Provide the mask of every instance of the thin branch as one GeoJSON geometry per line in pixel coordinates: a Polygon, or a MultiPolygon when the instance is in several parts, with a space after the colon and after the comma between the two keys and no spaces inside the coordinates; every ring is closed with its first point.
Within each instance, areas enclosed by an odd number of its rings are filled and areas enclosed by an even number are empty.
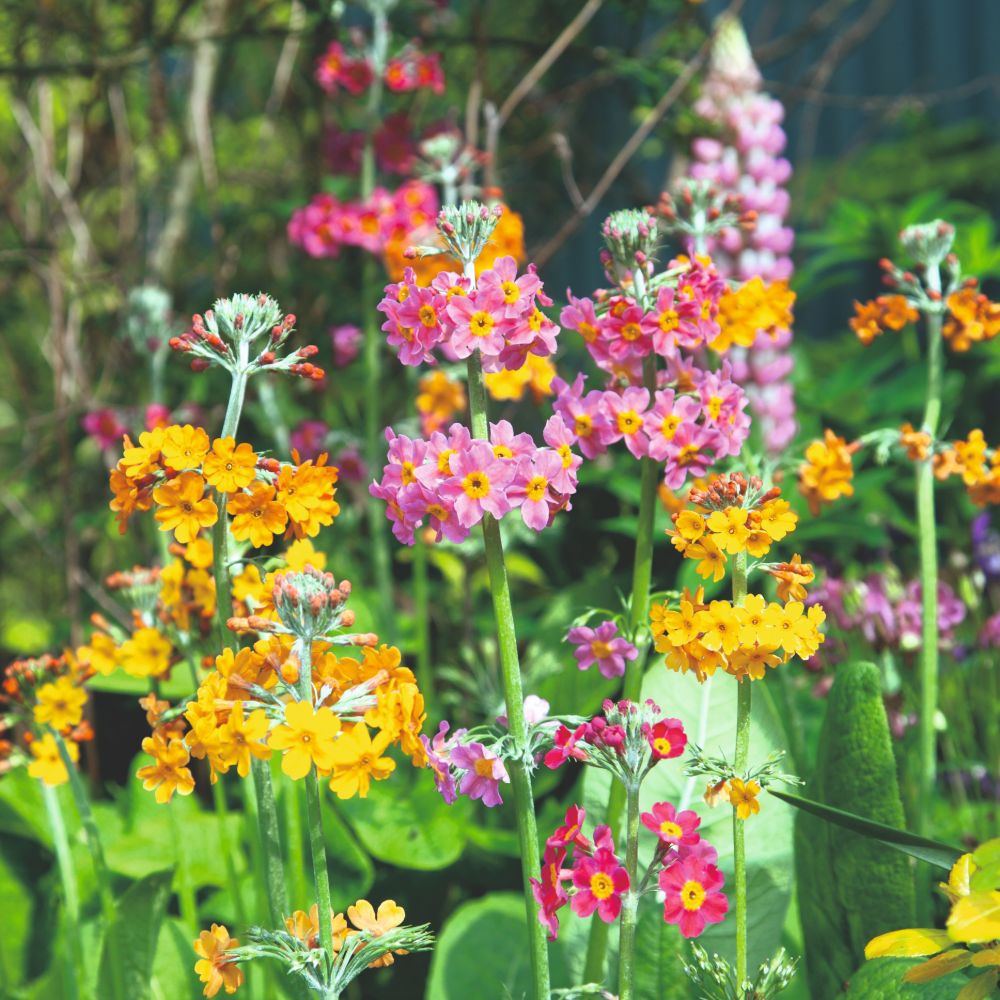
{"type": "MultiPolygon", "coordinates": [[[[685,65],[672,84],[619,151],[589,194],[582,203],[539,251],[528,256],[540,267],[544,265],[578,227],[580,223],[592,213],[608,190],[657,124],[682,94],[689,83],[708,58],[715,40],[717,29],[714,29],[691,60],[685,65]]],[[[733,0],[722,18],[735,17],[743,4],[743,0],[733,0]]]]}
{"type": "Polygon", "coordinates": [[[805,41],[823,32],[833,24],[840,15],[857,0],[827,0],[814,9],[805,21],[787,33],[753,48],[754,59],[758,66],[777,60],[798,50],[805,41]]]}

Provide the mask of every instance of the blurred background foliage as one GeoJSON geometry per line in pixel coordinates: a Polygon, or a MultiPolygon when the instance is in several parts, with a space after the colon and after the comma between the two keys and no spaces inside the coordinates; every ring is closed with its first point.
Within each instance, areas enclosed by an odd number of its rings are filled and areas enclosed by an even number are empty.
{"type": "MultiPolygon", "coordinates": [[[[157,557],[150,523],[120,538],[107,505],[107,457],[80,427],[83,414],[107,404],[127,411],[137,432],[147,403],[160,402],[217,426],[226,399],[217,373],[195,376],[174,356],[156,371],[145,346],[125,334],[129,291],[147,282],[164,286],[173,299],[176,332],[220,295],[263,289],[296,314],[304,342],[318,342],[329,379],[318,387],[295,380],[276,385],[274,401],[251,394],[241,438],[276,449],[274,409],[288,428],[307,418],[327,421],[340,448],[359,441],[365,397],[360,363],[334,368],[328,328],[362,320],[360,251],[315,261],[289,245],[285,228],[293,210],[330,185],[325,129],[348,96],[326,99],[312,77],[314,62],[342,28],[339,5],[315,0],[138,0],[126,3],[9,0],[0,7],[0,282],[4,390],[0,395],[0,554],[0,647],[7,658],[81,642],[89,613],[106,608],[105,575],[157,557]]],[[[954,221],[964,268],[995,290],[1000,271],[995,215],[1000,199],[1000,148],[996,137],[998,77],[987,39],[1000,31],[1000,4],[969,0],[958,8],[928,0],[755,0],[739,6],[768,88],[787,104],[798,302],[794,372],[801,434],[785,465],[828,425],[846,437],[919,418],[925,378],[914,331],[863,348],[846,327],[852,301],[879,293],[876,260],[896,253],[899,227],[938,216],[954,221]]],[[[523,216],[528,250],[557,302],[568,284],[579,294],[599,283],[597,223],[610,208],[653,202],[670,177],[683,171],[700,77],[698,69],[585,216],[579,210],[619,150],[698,54],[722,2],[609,0],[528,95],[501,132],[490,171],[509,205],[523,216]]],[[[329,813],[328,838],[343,864],[341,904],[369,891],[415,902],[436,928],[463,903],[436,958],[414,958],[366,986],[366,996],[418,996],[426,972],[435,998],[466,996],[469,950],[518,926],[520,911],[501,891],[517,885],[516,841],[500,814],[442,805],[419,774],[405,795],[401,778],[329,813]]],[[[549,699],[557,712],[594,710],[614,685],[577,672],[561,640],[570,621],[587,606],[616,607],[629,572],[638,484],[632,461],[624,453],[585,465],[572,516],[538,537],[511,525],[510,564],[529,689],[549,699]]],[[[408,2],[391,14],[394,32],[442,53],[447,93],[407,108],[417,122],[479,123],[484,101],[499,105],[583,5],[575,0],[408,2]]],[[[432,716],[491,717],[502,707],[482,560],[471,542],[432,550],[432,647],[439,686],[432,716]]],[[[795,539],[805,555],[851,574],[891,561],[911,578],[916,561],[909,475],[872,466],[858,476],[855,499],[802,522],[795,539]]],[[[34,909],[0,943],[8,984],[44,975],[51,945],[37,930],[51,878],[39,801],[7,778],[0,789],[0,900],[16,901],[30,886],[34,909]]],[[[89,768],[108,788],[102,818],[122,833],[109,849],[114,873],[126,879],[150,874],[138,855],[164,834],[153,809],[122,788],[145,726],[133,696],[107,692],[96,703],[98,741],[89,768]]],[[[945,417],[955,438],[979,425],[996,441],[1000,355],[993,342],[973,354],[949,357],[945,417]]],[[[807,774],[819,740],[824,706],[813,677],[794,664],[774,697],[774,717],[807,774]]],[[[341,485],[342,516],[319,540],[337,574],[353,578],[362,617],[368,572],[363,480],[341,485]]],[[[946,577],[960,591],[969,571],[971,507],[958,487],[945,485],[939,505],[946,577]]],[[[975,763],[977,733],[988,729],[967,662],[947,668],[941,709],[946,719],[970,715],[968,745],[954,748],[956,769],[975,763]]],[[[949,841],[996,826],[995,796],[935,802],[936,832],[949,841]]],[[[411,552],[393,544],[397,616],[383,625],[386,641],[413,645],[411,552]]],[[[399,430],[416,428],[413,374],[387,361],[381,413],[399,430]]],[[[161,996],[180,997],[173,971],[189,964],[169,914],[160,930],[161,996]]],[[[541,829],[552,826],[570,789],[567,776],[540,775],[541,829]]],[[[197,875],[203,913],[233,919],[216,870],[197,875]]],[[[536,432],[547,414],[530,400],[494,408],[536,432]]],[[[672,549],[658,545],[653,580],[670,587],[682,569],[672,549]]],[[[906,689],[909,654],[882,653],[882,674],[906,689]]],[[[193,802],[184,805],[211,841],[214,816],[193,802]]],[[[584,351],[562,344],[561,373],[583,366],[584,351]]],[[[795,952],[803,945],[793,903],[784,939],[795,952]]],[[[573,921],[554,966],[573,969],[573,921]]],[[[349,8],[344,25],[363,25],[365,18],[349,8]]],[[[50,996],[44,978],[26,996],[50,996]]]]}

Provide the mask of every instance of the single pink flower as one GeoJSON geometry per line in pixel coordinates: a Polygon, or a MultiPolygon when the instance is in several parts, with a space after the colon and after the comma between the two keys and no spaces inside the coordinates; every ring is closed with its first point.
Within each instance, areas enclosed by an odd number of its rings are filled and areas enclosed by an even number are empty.
{"type": "Polygon", "coordinates": [[[577,890],[571,901],[572,910],[579,916],[588,917],[596,910],[600,918],[607,923],[615,922],[621,910],[621,895],[629,890],[630,880],[626,870],[612,850],[600,847],[593,856],[581,856],[577,858],[573,870],[573,883],[577,890]]]}
{"type": "Polygon", "coordinates": [[[456,745],[451,752],[451,761],[457,767],[465,770],[459,785],[459,791],[473,800],[481,799],[486,806],[493,807],[503,804],[498,785],[502,782],[509,782],[509,777],[502,760],[479,742],[456,745]]]}
{"type": "Polygon", "coordinates": [[[636,647],[619,635],[616,624],[609,619],[598,625],[596,629],[584,626],[580,626],[570,629],[566,637],[568,641],[576,646],[574,653],[579,669],[586,670],[596,662],[602,675],[609,678],[624,675],[626,660],[635,660],[638,655],[636,647]]]}
{"type": "Polygon", "coordinates": [[[723,875],[715,865],[706,864],[695,857],[690,856],[671,865],[659,874],[659,886],[665,895],[664,908],[664,920],[668,923],[677,924],[684,938],[691,938],[700,935],[707,925],[721,922],[728,910],[728,898],[720,891],[724,881],[723,875]]]}
{"type": "Polygon", "coordinates": [[[683,845],[689,847],[696,845],[701,839],[697,831],[701,818],[692,810],[685,810],[678,813],[672,803],[666,802],[653,804],[652,811],[641,814],[640,819],[645,826],[657,835],[662,845],[678,846],[683,845]]]}

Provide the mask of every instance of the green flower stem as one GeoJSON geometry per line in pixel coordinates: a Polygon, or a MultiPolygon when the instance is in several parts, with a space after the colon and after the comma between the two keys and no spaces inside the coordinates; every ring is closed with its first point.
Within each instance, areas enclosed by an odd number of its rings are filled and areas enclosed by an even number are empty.
{"type": "Polygon", "coordinates": [[[640,886],[638,875],[639,802],[639,782],[626,787],[626,854],[625,865],[629,878],[630,887],[623,897],[619,931],[619,1000],[632,1000],[635,974],[635,951],[638,903],[640,886]]]}
{"type": "Polygon", "coordinates": [[[235,868],[233,851],[228,832],[228,813],[224,783],[224,779],[220,777],[212,786],[213,804],[218,824],[220,845],[228,885],[232,886],[236,917],[239,926],[246,927],[249,923],[241,889],[240,881],[235,868]]]}
{"type": "Polygon", "coordinates": [[[125,1000],[123,969],[119,945],[114,932],[114,925],[116,909],[99,828],[90,805],[88,796],[79,773],[69,754],[68,749],[62,735],[54,730],[50,730],[54,736],[61,759],[68,773],[71,791],[80,817],[94,869],[110,966],[112,987],[114,1000],[125,1000]]]}
{"type": "MultiPolygon", "coordinates": [[[[263,853],[262,865],[272,927],[281,928],[287,908],[286,883],[280,837],[280,827],[269,763],[253,756],[251,766],[259,840],[263,853]]],[[[222,646],[235,646],[235,638],[227,629],[225,624],[232,607],[230,570],[228,521],[224,506],[224,498],[220,493],[218,501],[220,505],[219,517],[213,530],[214,563],[213,568],[216,585],[216,599],[222,646]]],[[[235,437],[245,400],[250,346],[241,342],[239,356],[233,376],[228,403],[220,437],[235,437]]]]}
{"type": "Polygon", "coordinates": [[[289,781],[285,784],[283,796],[286,835],[291,882],[290,889],[294,902],[293,909],[308,909],[309,894],[305,873],[305,863],[303,847],[302,805],[298,782],[289,781]]]}
{"type": "MultiPolygon", "coordinates": [[[[936,779],[936,740],[935,721],[938,703],[938,563],[933,466],[929,457],[916,465],[916,498],[922,602],[922,635],[919,672],[920,678],[920,706],[918,719],[920,774],[920,805],[915,814],[917,832],[925,833],[936,779]]],[[[926,313],[927,345],[927,389],[922,429],[936,439],[940,421],[943,362],[942,314],[938,312],[926,313]]],[[[940,292],[940,270],[937,264],[927,266],[926,281],[929,290],[940,292]]]]}
{"type": "Polygon", "coordinates": [[[168,804],[166,811],[168,813],[176,866],[176,880],[181,916],[189,931],[198,932],[199,926],[197,902],[195,888],[191,879],[187,856],[189,849],[186,845],[183,831],[178,820],[176,808],[168,804]]]}
{"type": "MultiPolygon", "coordinates": [[[[366,252],[362,261],[361,288],[361,302],[363,313],[363,348],[365,376],[365,455],[369,470],[373,472],[382,465],[382,446],[380,410],[381,391],[382,339],[375,308],[379,287],[376,259],[366,252]]],[[[381,120],[382,78],[388,54],[389,30],[386,13],[380,4],[372,4],[372,42],[370,51],[373,79],[367,97],[360,181],[360,196],[363,202],[371,196],[376,181],[374,132],[381,120]]],[[[366,501],[376,586],[380,604],[380,623],[388,622],[392,607],[392,570],[383,505],[377,498],[369,496],[366,501]]]]}
{"type": "MultiPolygon", "coordinates": [[[[632,640],[638,651],[636,659],[627,663],[623,685],[623,697],[631,701],[639,701],[648,650],[648,630],[647,626],[652,568],[654,525],[660,467],[654,459],[642,458],[641,463],[640,501],[634,558],[629,622],[632,640]]],[[[585,982],[603,982],[605,961],[610,926],[601,920],[591,920],[583,978],[585,982]]],[[[606,817],[613,835],[617,837],[626,803],[625,786],[612,781],[606,817]]],[[[652,395],[656,387],[656,355],[649,354],[643,361],[643,383],[652,395]]]]}
{"type": "Polygon", "coordinates": [[[413,550],[413,571],[414,605],[416,640],[416,673],[419,687],[427,699],[433,694],[433,684],[430,643],[427,544],[418,531],[413,550]]]}
{"type": "Polygon", "coordinates": [[[74,1000],[78,997],[77,982],[84,965],[79,919],[79,897],[77,881],[72,861],[65,823],[55,788],[41,781],[42,794],[53,842],[63,895],[65,928],[68,948],[64,956],[65,967],[64,989],[67,1000],[74,1000]]]}
{"type": "MultiPolygon", "coordinates": [[[[739,992],[747,974],[747,884],[745,834],[745,821],[739,819],[734,807],[733,812],[734,884],[736,935],[736,973],[737,987],[739,992]]],[[[738,682],[738,693],[734,768],[738,776],[744,777],[748,765],[751,713],[752,682],[749,677],[738,682]]],[[[732,581],[732,598],[734,606],[742,605],[747,595],[747,556],[744,550],[734,557],[732,581]]]]}
{"type": "MultiPolygon", "coordinates": [[[[538,920],[529,878],[540,879],[538,839],[531,780],[531,752],[528,744],[516,633],[499,523],[487,513],[481,520],[491,593],[496,621],[509,730],[516,754],[508,763],[514,799],[522,864],[523,889],[527,918],[534,999],[548,1000],[550,994],[548,956],[544,929],[538,920]]],[[[488,440],[487,400],[480,355],[474,350],[467,362],[471,427],[473,438],[488,440]]]]}
{"type": "MultiPolygon", "coordinates": [[[[322,807],[318,774],[314,764],[305,778],[307,814],[312,863],[317,902],[320,940],[330,959],[334,956],[332,930],[332,910],[328,868],[322,822],[322,807]]],[[[311,704],[313,696],[311,653],[312,649],[311,640],[298,638],[293,648],[299,659],[300,671],[297,687],[299,698],[311,704]]]]}

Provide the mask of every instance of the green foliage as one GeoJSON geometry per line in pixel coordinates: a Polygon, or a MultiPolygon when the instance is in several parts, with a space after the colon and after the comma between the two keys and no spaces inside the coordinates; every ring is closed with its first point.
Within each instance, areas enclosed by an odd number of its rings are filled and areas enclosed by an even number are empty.
{"type": "Polygon", "coordinates": [[[930,982],[914,985],[903,983],[902,977],[908,968],[921,963],[924,959],[881,958],[863,963],[845,982],[844,1000],[953,1000],[968,980],[957,972],[930,982]]]}
{"type": "Polygon", "coordinates": [[[683,960],[686,950],[684,941],[676,927],[665,923],[662,918],[662,909],[653,897],[645,897],[640,901],[636,946],[637,961],[635,990],[637,1000],[689,1000],[692,994],[692,987],[683,970],[683,960]]]}
{"type": "MultiPolygon", "coordinates": [[[[796,866],[798,885],[803,888],[799,900],[806,949],[806,964],[813,996],[833,997],[863,959],[864,944],[879,933],[914,924],[914,885],[909,860],[880,843],[831,825],[810,814],[800,813],[796,825],[796,866]]],[[[899,828],[904,820],[888,727],[883,706],[879,670],[869,663],[842,664],[828,699],[826,717],[819,741],[817,772],[809,788],[817,800],[899,828]]]]}
{"type": "MultiPolygon", "coordinates": [[[[120,959],[124,986],[129,1000],[145,1000],[152,997],[150,982],[162,921],[170,898],[173,869],[152,873],[131,885],[116,904],[114,922],[105,934],[114,940],[120,959]]],[[[102,952],[98,982],[98,996],[111,995],[111,966],[109,952],[109,941],[105,940],[102,952]]]]}

